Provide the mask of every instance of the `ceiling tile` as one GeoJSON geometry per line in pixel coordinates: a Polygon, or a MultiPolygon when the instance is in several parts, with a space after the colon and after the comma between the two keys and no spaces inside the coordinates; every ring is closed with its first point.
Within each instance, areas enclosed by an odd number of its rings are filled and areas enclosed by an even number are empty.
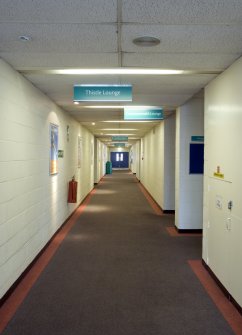
{"type": "Polygon", "coordinates": [[[240,26],[218,25],[220,26],[212,25],[171,25],[167,26],[161,25],[124,25],[122,29],[122,51],[127,52],[146,52],[151,53],[155,52],[178,53],[193,53],[197,52],[202,53],[242,53],[242,25],[240,26]],[[142,36],[152,36],[161,40],[160,44],[154,47],[141,47],[137,46],[132,43],[133,39],[142,36]]]}
{"type": "Polygon", "coordinates": [[[152,76],[144,79],[135,77],[132,77],[132,81],[134,94],[162,94],[164,93],[169,94],[173,93],[176,94],[182,93],[180,94],[194,93],[203,87],[215,77],[215,75],[183,75],[179,76],[152,76]]]}
{"type": "Polygon", "coordinates": [[[10,1],[0,1],[0,22],[19,22],[42,23],[85,23],[116,22],[117,18],[117,0],[67,0],[50,0],[46,1],[34,0],[12,0],[10,1]]]}
{"type": "Polygon", "coordinates": [[[0,23],[0,52],[29,53],[54,53],[58,52],[65,53],[92,53],[113,52],[117,52],[117,42],[116,25],[103,25],[97,24],[91,25],[81,24],[35,24],[13,23],[0,23]],[[22,42],[17,37],[21,35],[28,35],[33,39],[29,42],[22,42]]]}
{"type": "Polygon", "coordinates": [[[151,63],[153,67],[167,69],[185,69],[189,70],[202,69],[214,69],[212,70],[221,69],[225,69],[241,55],[238,53],[232,53],[224,54],[220,53],[219,55],[210,53],[205,54],[203,53],[136,53],[123,53],[123,66],[132,67],[134,66],[139,67],[150,67],[151,63]]]}
{"type": "Polygon", "coordinates": [[[122,8],[122,14],[123,22],[153,23],[172,24],[210,24],[222,23],[226,24],[233,23],[241,23],[242,19],[242,1],[240,0],[184,0],[142,0],[138,1],[128,0],[124,0],[122,8]]]}
{"type": "Polygon", "coordinates": [[[137,104],[143,105],[162,106],[166,106],[168,110],[173,110],[178,106],[182,105],[193,96],[194,93],[186,94],[178,93],[180,94],[161,94],[163,93],[157,94],[134,94],[133,99],[136,103],[137,104]]]}
{"type": "Polygon", "coordinates": [[[39,53],[28,53],[24,52],[18,53],[7,52],[9,53],[0,52],[1,57],[4,59],[16,69],[25,68],[50,68],[77,67],[81,68],[104,67],[118,67],[118,60],[117,53],[60,53],[62,52],[56,53],[41,52],[39,53]]]}
{"type": "Polygon", "coordinates": [[[117,76],[90,76],[68,75],[50,75],[34,74],[25,75],[25,77],[32,82],[38,87],[50,93],[56,92],[60,92],[61,95],[68,90],[73,94],[73,86],[83,84],[107,84],[111,85],[114,84],[118,84],[121,82],[117,76]]]}

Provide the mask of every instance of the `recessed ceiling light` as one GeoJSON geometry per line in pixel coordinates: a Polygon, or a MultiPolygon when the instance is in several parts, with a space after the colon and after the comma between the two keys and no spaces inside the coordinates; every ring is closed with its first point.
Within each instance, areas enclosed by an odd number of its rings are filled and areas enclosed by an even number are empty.
{"type": "Polygon", "coordinates": [[[95,122],[92,122],[93,127],[95,124],[95,122]]]}
{"type": "Polygon", "coordinates": [[[134,44],[138,46],[149,47],[155,46],[159,44],[160,42],[161,41],[157,38],[148,36],[142,36],[144,37],[135,38],[133,41],[134,44]]]}
{"type": "Polygon", "coordinates": [[[31,41],[32,38],[30,36],[24,35],[22,35],[18,37],[19,39],[20,40],[26,42],[31,41]]]}

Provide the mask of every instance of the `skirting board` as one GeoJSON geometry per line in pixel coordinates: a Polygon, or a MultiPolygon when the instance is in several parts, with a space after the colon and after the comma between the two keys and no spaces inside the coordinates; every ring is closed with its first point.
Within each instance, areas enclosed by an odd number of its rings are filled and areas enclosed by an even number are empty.
{"type": "Polygon", "coordinates": [[[178,233],[183,234],[181,233],[192,234],[202,234],[203,230],[201,229],[179,229],[175,226],[176,229],[178,233]]]}
{"type": "Polygon", "coordinates": [[[231,295],[228,291],[220,281],[218,278],[211,269],[205,262],[206,261],[202,260],[202,263],[205,268],[209,273],[213,279],[214,279],[225,295],[228,299],[235,307],[242,316],[242,308],[237,302],[231,295]]]}

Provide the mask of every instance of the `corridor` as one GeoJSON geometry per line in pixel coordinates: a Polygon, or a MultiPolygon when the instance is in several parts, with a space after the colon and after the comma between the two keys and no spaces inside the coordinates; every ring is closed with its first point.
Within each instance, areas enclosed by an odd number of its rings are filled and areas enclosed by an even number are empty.
{"type": "Polygon", "coordinates": [[[202,237],[195,235],[174,237],[169,234],[167,228],[174,226],[174,216],[169,214],[157,214],[145,197],[135,176],[128,171],[116,171],[111,175],[106,175],[96,187],[79,215],[75,215],[75,223],[37,280],[5,329],[2,335],[44,335],[48,334],[69,335],[209,335],[229,335],[234,333],[217,308],[190,267],[188,260],[201,260],[202,237]]]}

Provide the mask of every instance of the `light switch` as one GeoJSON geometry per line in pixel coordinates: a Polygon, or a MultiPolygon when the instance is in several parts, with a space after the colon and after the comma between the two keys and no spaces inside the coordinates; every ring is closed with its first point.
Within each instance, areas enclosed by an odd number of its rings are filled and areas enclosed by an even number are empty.
{"type": "Polygon", "coordinates": [[[216,208],[221,209],[222,209],[222,200],[223,200],[221,196],[216,196],[216,208]]]}

